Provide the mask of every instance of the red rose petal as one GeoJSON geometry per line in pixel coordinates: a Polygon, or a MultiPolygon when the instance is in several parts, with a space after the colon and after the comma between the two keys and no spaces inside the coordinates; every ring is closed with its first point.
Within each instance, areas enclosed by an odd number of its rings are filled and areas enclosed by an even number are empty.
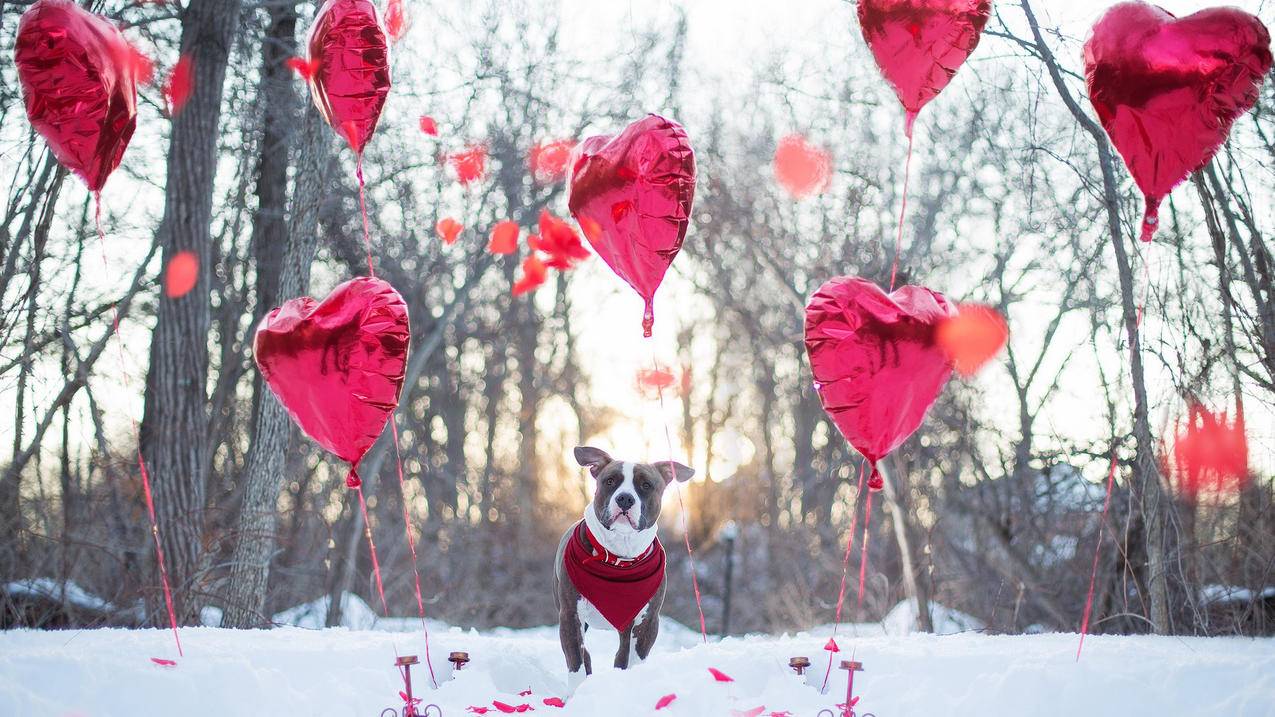
{"type": "Polygon", "coordinates": [[[132,72],[138,83],[143,84],[149,84],[153,82],[154,78],[154,65],[152,60],[138,49],[130,44],[128,47],[128,55],[125,59],[126,65],[132,72]]]}
{"type": "Polygon", "coordinates": [[[435,229],[440,238],[445,244],[450,245],[456,241],[460,233],[465,228],[458,222],[450,217],[446,217],[437,221],[435,229]]]}
{"type": "Polygon", "coordinates": [[[708,670],[717,682],[732,682],[735,680],[716,668],[709,667],[708,670]]]}
{"type": "Polygon", "coordinates": [[[165,667],[174,667],[178,664],[173,660],[168,659],[153,657],[149,658],[154,664],[165,667]]]}
{"type": "Polygon", "coordinates": [[[671,704],[675,700],[677,699],[677,695],[674,693],[672,694],[668,694],[660,698],[655,705],[655,710],[659,710],[664,708],[671,704]]]}
{"type": "Polygon", "coordinates": [[[576,144],[574,140],[557,140],[538,144],[531,150],[528,160],[528,165],[534,179],[543,184],[547,184],[562,180],[565,176],[568,162],[572,151],[576,144]]]}
{"type": "Polygon", "coordinates": [[[638,377],[639,383],[645,386],[659,389],[671,387],[676,379],[672,372],[659,369],[641,369],[638,373],[638,377]]]}
{"type": "Polygon", "coordinates": [[[522,265],[523,276],[513,286],[512,291],[513,295],[518,296],[533,290],[545,283],[547,272],[547,267],[544,262],[535,255],[526,257],[522,265]]]}
{"type": "Polygon", "coordinates": [[[1223,494],[1238,492],[1246,487],[1252,479],[1248,459],[1248,450],[1242,404],[1237,404],[1236,418],[1232,422],[1225,411],[1214,413],[1197,402],[1189,404],[1185,426],[1179,424],[1175,431],[1173,452],[1178,488],[1189,497],[1196,498],[1202,493],[1223,494]]]}
{"type": "Polygon", "coordinates": [[[420,130],[424,133],[430,136],[438,136],[438,130],[436,122],[430,115],[422,115],[419,121],[420,130]]]}
{"type": "Polygon", "coordinates": [[[408,24],[408,19],[402,0],[388,0],[385,13],[385,22],[386,30],[391,40],[395,42],[399,41],[406,32],[408,24]]]}
{"type": "Polygon", "coordinates": [[[488,246],[488,251],[494,254],[511,254],[517,250],[520,229],[516,222],[505,220],[497,224],[492,230],[488,246]]]}
{"type": "Polygon", "coordinates": [[[799,199],[814,193],[821,192],[827,185],[831,175],[832,159],[828,152],[807,142],[806,138],[800,135],[794,134],[781,138],[774,156],[774,168],[776,179],[782,187],[794,197],[799,199]]]}
{"type": "Polygon", "coordinates": [[[168,106],[169,116],[174,117],[182,111],[193,90],[193,58],[189,55],[182,55],[172,70],[164,88],[164,96],[168,106]]]}
{"type": "Polygon", "coordinates": [[[292,57],[285,62],[286,66],[292,70],[303,80],[308,81],[312,78],[317,69],[317,62],[312,62],[300,57],[292,57]]]}
{"type": "Polygon", "coordinates": [[[178,298],[190,292],[197,283],[199,275],[199,258],[193,251],[183,251],[173,256],[169,261],[165,269],[164,280],[165,294],[170,298],[178,298]]]}
{"type": "Polygon", "coordinates": [[[836,652],[840,652],[840,649],[836,642],[834,638],[830,638],[823,648],[825,651],[836,652]]]}
{"type": "Polygon", "coordinates": [[[955,316],[944,320],[937,326],[935,341],[953,363],[958,372],[967,377],[972,376],[985,364],[997,355],[1004,346],[1008,336],[1008,328],[1004,318],[992,307],[975,304],[964,304],[959,306],[959,313],[955,316]]]}
{"type": "Polygon", "coordinates": [[[479,145],[473,145],[460,152],[451,155],[447,160],[455,172],[458,180],[463,185],[468,185],[483,178],[486,173],[487,151],[485,146],[479,145]]]}
{"type": "Polygon", "coordinates": [[[561,698],[555,697],[543,698],[542,702],[547,706],[557,707],[560,708],[565,707],[565,702],[561,698]]]}

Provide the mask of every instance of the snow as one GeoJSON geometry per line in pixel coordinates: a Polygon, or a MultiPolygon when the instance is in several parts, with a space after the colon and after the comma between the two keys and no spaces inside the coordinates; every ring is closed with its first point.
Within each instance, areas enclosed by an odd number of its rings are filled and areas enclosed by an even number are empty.
{"type": "MultiPolygon", "coordinates": [[[[982,622],[971,616],[936,603],[931,603],[930,610],[935,635],[945,635],[984,630],[985,626],[982,622]]],[[[905,600],[896,605],[886,616],[881,623],[885,633],[889,635],[905,635],[917,633],[917,604],[915,600],[905,600]]]]}
{"type": "MultiPolygon", "coordinates": [[[[176,657],[169,630],[8,631],[0,634],[0,715],[132,716],[141,714],[226,715],[306,714],[374,717],[395,704],[401,682],[392,664],[396,654],[425,654],[419,621],[415,633],[286,627],[269,630],[182,629],[185,658],[176,657]],[[151,657],[178,659],[177,667],[156,666],[151,657]]],[[[854,681],[862,710],[884,717],[954,714],[978,716],[1026,714],[1042,717],[1169,715],[1260,717],[1275,715],[1275,639],[1131,637],[1090,636],[1081,661],[1076,662],[1076,635],[992,636],[969,632],[953,635],[883,635],[879,625],[874,636],[841,635],[839,659],[853,656],[867,668],[854,681]]],[[[565,694],[567,676],[555,627],[478,631],[439,627],[431,632],[431,662],[443,686],[434,692],[423,663],[412,673],[418,694],[441,707],[445,717],[470,717],[469,706],[530,704],[538,715],[710,717],[758,707],[810,717],[844,699],[845,674],[833,668],[832,693],[824,696],[787,670],[787,660],[796,654],[811,657],[816,684],[827,667],[826,632],[732,638],[700,645],[698,634],[668,621],[654,652],[645,663],[623,672],[609,668],[615,635],[588,635],[596,672],[571,697],[565,694]],[[468,651],[473,662],[455,676],[445,658],[452,649],[468,651]],[[735,680],[724,684],[711,678],[707,668],[715,667],[735,680]],[[678,695],[669,707],[654,713],[655,703],[669,693],[678,695]],[[568,699],[564,709],[544,705],[543,699],[556,696],[568,699]]]]}
{"type": "Polygon", "coordinates": [[[1252,589],[1229,585],[1209,584],[1200,588],[1199,593],[1200,601],[1205,604],[1218,603],[1247,603],[1252,602],[1256,599],[1267,600],[1275,598],[1275,586],[1269,586],[1256,593],[1252,589]]]}
{"type": "MultiPolygon", "coordinates": [[[[108,601],[86,590],[73,581],[59,581],[52,578],[33,578],[4,584],[3,593],[15,597],[38,597],[59,603],[63,603],[86,610],[103,613],[114,613],[122,610],[108,601]]],[[[141,608],[134,608],[131,612],[140,617],[141,608]]]]}
{"type": "MultiPolygon", "coordinates": [[[[331,601],[329,595],[273,615],[273,622],[279,625],[287,625],[311,629],[319,629],[325,626],[327,612],[331,601]]],[[[362,598],[350,592],[342,593],[341,605],[342,613],[342,626],[357,630],[370,630],[377,626],[378,616],[362,598]]]]}

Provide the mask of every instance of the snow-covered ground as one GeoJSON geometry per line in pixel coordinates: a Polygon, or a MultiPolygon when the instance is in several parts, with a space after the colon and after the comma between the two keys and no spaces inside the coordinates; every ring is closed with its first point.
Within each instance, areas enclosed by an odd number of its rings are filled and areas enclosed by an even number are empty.
{"type": "MultiPolygon", "coordinates": [[[[392,665],[396,654],[424,654],[419,621],[395,621],[382,626],[414,632],[286,627],[268,631],[236,631],[201,627],[181,630],[186,654],[174,667],[159,666],[151,658],[176,658],[171,632],[163,630],[8,631],[0,634],[0,716],[100,717],[175,714],[198,716],[283,715],[377,717],[385,707],[400,707],[401,680],[392,665]]],[[[991,636],[969,633],[942,636],[885,634],[881,625],[842,627],[840,658],[853,654],[867,668],[855,679],[860,711],[883,717],[991,716],[1092,717],[1110,715],[1265,717],[1275,715],[1275,640],[1130,637],[1089,637],[1080,663],[1075,662],[1076,635],[991,636]]],[[[503,714],[494,701],[515,708],[526,704],[540,715],[694,717],[771,714],[811,717],[843,700],[845,675],[834,669],[831,693],[825,697],[791,673],[786,664],[792,655],[810,656],[820,677],[827,662],[826,630],[792,636],[752,636],[700,644],[699,634],[668,621],[648,662],[623,673],[609,668],[615,638],[591,633],[589,642],[597,671],[570,696],[555,627],[467,631],[431,623],[431,657],[442,688],[432,691],[424,664],[413,671],[417,693],[442,708],[444,717],[503,714]],[[472,663],[454,676],[445,658],[453,650],[469,651],[472,663]],[[733,683],[714,680],[710,666],[733,678],[733,683]],[[568,699],[563,709],[544,702],[554,697],[568,699]],[[668,694],[677,697],[658,712],[656,704],[668,694]]]]}

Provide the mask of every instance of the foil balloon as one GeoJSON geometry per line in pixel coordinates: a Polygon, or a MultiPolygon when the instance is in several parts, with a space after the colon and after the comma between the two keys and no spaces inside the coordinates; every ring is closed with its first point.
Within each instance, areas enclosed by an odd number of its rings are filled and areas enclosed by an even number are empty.
{"type": "Polygon", "coordinates": [[[99,192],[121,160],[136,125],[137,63],[133,62],[134,52],[115,25],[68,0],[37,0],[20,19],[15,49],[15,61],[30,123],[46,140],[59,163],[83,179],[91,191],[99,192]]]}
{"type": "Polygon", "coordinates": [[[268,386],[306,434],[353,467],[346,483],[355,488],[360,484],[353,469],[377,439],[398,402],[404,379],[410,336],[407,307],[401,295],[385,281],[371,277],[360,277],[341,284],[321,303],[308,296],[291,300],[266,315],[256,330],[253,356],[268,386]]]}
{"type": "Polygon", "coordinates": [[[1146,199],[1141,240],[1150,241],[1158,225],[1158,208],[1164,197],[1192,172],[1206,164],[1227,137],[1234,121],[1255,104],[1261,82],[1272,66],[1269,32],[1258,18],[1234,8],[1210,8],[1179,19],[1160,8],[1141,2],[1124,2],[1109,9],[1094,26],[1083,50],[1089,97],[1102,124],[1146,199]]]}
{"type": "Polygon", "coordinates": [[[309,80],[313,101],[328,122],[360,156],[375,130],[391,86],[388,35],[374,3],[369,0],[327,0],[319,11],[309,37],[308,45],[311,73],[309,80]]]}
{"type": "Polygon", "coordinates": [[[914,120],[923,107],[941,92],[978,44],[982,31],[990,16],[991,0],[858,0],[858,15],[862,33],[883,75],[893,88],[906,113],[906,134],[911,137],[914,120]]]}
{"type": "Polygon", "coordinates": [[[653,333],[653,298],[666,272],[682,246],[689,222],[695,187],[695,159],[685,130],[678,123],[656,115],[648,115],[615,136],[593,136],[583,141],[575,150],[569,192],[569,208],[593,248],[614,272],[627,282],[646,302],[642,327],[647,338],[653,333]]]}
{"type": "Polygon", "coordinates": [[[951,374],[954,367],[934,338],[939,323],[957,314],[951,303],[941,294],[922,287],[904,286],[888,295],[871,281],[854,277],[838,277],[822,285],[806,306],[805,343],[817,390],[823,406],[845,437],[873,466],[869,487],[878,491],[883,484],[876,463],[903,443],[918,427],[951,374]]]}

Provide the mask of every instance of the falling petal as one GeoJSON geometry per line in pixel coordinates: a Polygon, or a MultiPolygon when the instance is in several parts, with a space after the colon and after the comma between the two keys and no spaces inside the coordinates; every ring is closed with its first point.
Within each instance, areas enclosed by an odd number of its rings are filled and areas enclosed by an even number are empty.
{"type": "Polygon", "coordinates": [[[565,702],[561,698],[555,697],[548,697],[550,698],[545,698],[541,701],[547,706],[556,707],[560,708],[565,707],[565,702]]]}
{"type": "Polygon", "coordinates": [[[445,217],[436,223],[436,232],[445,244],[450,245],[456,241],[459,235],[464,228],[459,222],[449,217],[445,217]]]}
{"type": "Polygon", "coordinates": [[[169,261],[165,269],[164,280],[165,294],[170,298],[178,298],[190,292],[198,281],[199,273],[199,258],[193,251],[183,251],[173,256],[169,261]]]}
{"type": "Polygon", "coordinates": [[[534,179],[538,182],[544,184],[550,184],[561,180],[565,177],[567,165],[572,151],[577,143],[573,140],[558,140],[539,143],[531,150],[528,160],[529,168],[534,179]]]}
{"type": "Polygon", "coordinates": [[[1007,341],[1008,327],[1002,315],[992,307],[975,304],[960,305],[958,314],[941,322],[936,329],[936,341],[941,349],[953,363],[957,371],[967,377],[974,375],[979,369],[999,353],[1007,341]]]}
{"type": "Polygon", "coordinates": [[[672,372],[660,369],[639,369],[637,373],[637,383],[640,390],[649,395],[657,395],[664,389],[671,387],[677,379],[672,372]]]}
{"type": "Polygon", "coordinates": [[[406,32],[408,25],[408,18],[402,0],[388,0],[387,7],[385,13],[385,22],[386,30],[391,40],[395,42],[399,41],[406,32]]]}
{"type": "Polygon", "coordinates": [[[794,198],[800,199],[825,189],[831,176],[832,162],[830,154],[825,150],[811,144],[802,135],[792,134],[781,139],[774,155],[774,170],[777,182],[794,198]]]}
{"type": "Polygon", "coordinates": [[[663,709],[669,706],[673,701],[677,699],[677,695],[674,693],[665,695],[659,699],[655,705],[655,710],[663,709]]]}
{"type": "Polygon", "coordinates": [[[492,230],[488,246],[488,251],[494,254],[506,255],[515,252],[517,248],[520,229],[516,222],[505,220],[497,224],[492,230]]]}
{"type": "Polygon", "coordinates": [[[1237,415],[1232,423],[1226,412],[1213,413],[1197,402],[1188,405],[1188,415],[1184,426],[1179,424],[1175,431],[1173,453],[1180,491],[1193,498],[1203,493],[1220,494],[1234,493],[1246,488],[1251,479],[1248,460],[1248,450],[1242,406],[1237,404],[1237,415]]]}
{"type": "Polygon", "coordinates": [[[571,269],[576,262],[587,258],[591,255],[584,246],[575,230],[566,222],[554,216],[546,210],[542,210],[538,225],[540,232],[534,243],[528,238],[532,248],[550,255],[549,266],[561,270],[571,269]]]}
{"type": "Polygon", "coordinates": [[[193,58],[189,55],[182,55],[174,67],[164,88],[164,96],[168,105],[169,116],[174,117],[181,112],[193,92],[193,58]]]}
{"type": "Polygon", "coordinates": [[[312,62],[300,57],[292,57],[285,62],[286,66],[295,72],[303,80],[308,81],[312,79],[317,69],[317,62],[312,62]]]}
{"type": "Polygon", "coordinates": [[[512,291],[513,295],[518,296],[538,288],[546,281],[547,267],[543,261],[533,254],[524,260],[522,266],[523,276],[513,286],[512,291]]]}
{"type": "Polygon", "coordinates": [[[453,154],[447,159],[456,174],[458,180],[461,184],[466,186],[485,177],[486,172],[487,150],[484,145],[473,145],[460,152],[453,154]]]}

